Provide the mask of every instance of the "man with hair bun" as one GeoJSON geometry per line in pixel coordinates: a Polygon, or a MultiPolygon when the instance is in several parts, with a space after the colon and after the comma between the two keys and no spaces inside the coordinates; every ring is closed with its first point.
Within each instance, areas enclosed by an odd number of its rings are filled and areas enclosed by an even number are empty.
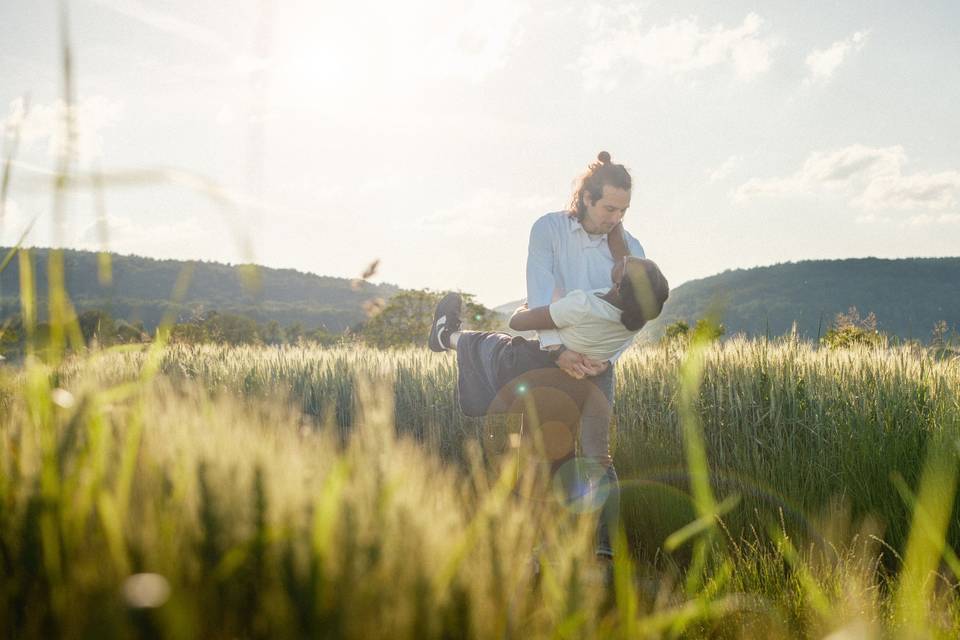
{"type": "MultiPolygon", "coordinates": [[[[532,308],[548,305],[574,290],[593,291],[612,287],[611,267],[626,256],[646,257],[639,242],[623,229],[622,221],[630,204],[632,183],[629,173],[623,165],[613,163],[609,152],[601,151],[578,181],[568,210],[544,214],[534,223],[530,233],[526,270],[527,306],[532,308]]],[[[608,360],[598,361],[564,347],[557,330],[542,330],[538,332],[540,349],[549,350],[557,366],[573,378],[582,380],[583,384],[596,386],[603,394],[589,394],[589,398],[604,398],[587,404],[581,414],[579,440],[581,455],[603,468],[610,491],[603,505],[597,531],[596,550],[598,557],[612,558],[611,536],[619,522],[619,485],[609,448],[609,428],[613,402],[614,364],[626,347],[608,360]]],[[[591,486],[596,484],[596,478],[591,478],[591,486]]]]}
{"type": "Polygon", "coordinates": [[[527,302],[511,317],[510,328],[519,331],[538,331],[539,341],[502,333],[461,330],[462,297],[452,291],[438,302],[427,343],[434,352],[457,351],[458,402],[464,415],[476,417],[518,412],[528,416],[542,446],[543,463],[548,464],[552,484],[563,488],[565,505],[577,511],[599,511],[595,551],[608,570],[613,551],[610,538],[619,523],[619,486],[609,447],[614,383],[612,366],[644,324],[660,314],[670,287],[654,262],[645,259],[641,245],[622,229],[621,222],[630,203],[631,178],[623,165],[613,164],[609,153],[603,151],[578,182],[569,210],[546,214],[536,221],[531,231],[527,267],[527,302]]]}

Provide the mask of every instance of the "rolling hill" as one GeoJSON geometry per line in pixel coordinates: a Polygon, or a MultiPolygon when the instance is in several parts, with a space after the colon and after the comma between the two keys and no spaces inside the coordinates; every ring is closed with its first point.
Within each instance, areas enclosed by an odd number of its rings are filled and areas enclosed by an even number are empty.
{"type": "MultiPolygon", "coordinates": [[[[332,332],[340,332],[365,318],[363,303],[372,298],[387,298],[400,290],[395,285],[362,283],[356,288],[350,279],[320,276],[291,269],[278,269],[197,261],[160,260],[136,256],[112,255],[112,283],[108,286],[101,285],[98,278],[97,252],[64,250],[67,289],[78,312],[91,309],[107,310],[115,317],[133,322],[142,321],[148,330],[152,330],[169,310],[179,319],[187,319],[202,311],[213,310],[244,315],[262,322],[275,320],[285,327],[297,323],[308,329],[323,327],[332,332]],[[188,271],[191,275],[188,288],[178,301],[171,301],[177,278],[188,271]]],[[[6,317],[20,312],[20,284],[19,261],[14,258],[0,275],[0,315],[6,317]]],[[[31,249],[41,318],[45,316],[44,310],[47,285],[47,249],[31,249]]]]}
{"type": "MultiPolygon", "coordinates": [[[[854,305],[864,316],[871,311],[876,314],[881,331],[907,339],[928,340],[936,321],[945,320],[954,331],[960,331],[960,258],[918,258],[896,259],[863,258],[855,259],[803,261],[746,269],[729,270],[713,276],[684,283],[674,288],[660,317],[642,330],[641,337],[650,340],[659,338],[670,323],[682,319],[692,323],[717,308],[728,335],[742,333],[750,336],[781,335],[789,331],[795,320],[801,336],[814,339],[825,331],[836,315],[854,305]]],[[[496,307],[497,311],[509,313],[518,305],[519,301],[496,307]]]]}
{"type": "MultiPolygon", "coordinates": [[[[924,258],[890,259],[852,259],[806,261],[728,271],[675,286],[661,316],[642,331],[641,337],[650,340],[659,338],[667,325],[681,319],[692,323],[717,308],[728,336],[741,333],[751,336],[780,335],[790,330],[795,321],[802,337],[815,338],[826,330],[835,315],[854,305],[864,315],[875,312],[881,330],[900,337],[927,340],[936,321],[945,320],[954,331],[960,331],[960,258],[924,258]]],[[[100,309],[131,322],[142,321],[150,331],[169,310],[181,321],[208,310],[245,315],[263,323],[274,319],[285,327],[298,323],[305,328],[323,327],[332,332],[340,332],[364,319],[363,303],[373,298],[388,298],[401,290],[395,285],[362,283],[356,288],[350,279],[320,276],[295,270],[199,261],[160,260],[135,256],[112,255],[113,284],[102,286],[97,277],[97,253],[64,249],[68,292],[77,310],[100,309]],[[189,270],[191,275],[185,294],[175,303],[171,296],[178,278],[189,270]]],[[[0,316],[19,314],[19,263],[14,259],[0,275],[0,316]]],[[[47,284],[47,249],[32,249],[42,318],[47,284]]],[[[520,302],[511,302],[495,309],[508,315],[520,302]]]]}

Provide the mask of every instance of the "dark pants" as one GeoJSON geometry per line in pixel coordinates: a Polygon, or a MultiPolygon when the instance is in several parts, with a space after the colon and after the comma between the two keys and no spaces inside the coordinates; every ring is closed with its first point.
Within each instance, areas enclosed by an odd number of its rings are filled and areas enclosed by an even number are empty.
{"type": "Polygon", "coordinates": [[[596,377],[577,380],[564,373],[540,347],[539,342],[500,333],[482,332],[462,332],[458,340],[458,389],[460,406],[465,414],[476,417],[496,414],[522,413],[524,424],[536,428],[550,466],[551,476],[563,485],[569,506],[579,510],[600,510],[596,543],[596,554],[612,556],[611,533],[619,523],[619,483],[610,452],[609,428],[613,397],[614,380],[612,367],[596,377]],[[577,442],[580,446],[580,456],[575,455],[577,442]]]}

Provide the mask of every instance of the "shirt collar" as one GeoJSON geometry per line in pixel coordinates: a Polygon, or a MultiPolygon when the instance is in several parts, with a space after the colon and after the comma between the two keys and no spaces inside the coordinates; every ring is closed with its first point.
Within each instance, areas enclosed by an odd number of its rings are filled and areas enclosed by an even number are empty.
{"type": "Polygon", "coordinates": [[[596,247],[606,240],[606,234],[594,235],[587,233],[580,222],[573,216],[568,216],[568,222],[569,232],[573,234],[579,231],[580,233],[582,246],[596,247]]]}

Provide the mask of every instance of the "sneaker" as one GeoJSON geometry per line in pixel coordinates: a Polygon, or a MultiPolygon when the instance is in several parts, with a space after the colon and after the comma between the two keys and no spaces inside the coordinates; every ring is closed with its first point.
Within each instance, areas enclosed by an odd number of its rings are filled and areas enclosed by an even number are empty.
{"type": "Polygon", "coordinates": [[[449,341],[449,336],[460,329],[461,325],[460,315],[462,304],[462,299],[460,295],[452,292],[443,297],[438,304],[435,312],[434,319],[428,341],[429,348],[436,352],[441,352],[450,348],[449,341]]]}

